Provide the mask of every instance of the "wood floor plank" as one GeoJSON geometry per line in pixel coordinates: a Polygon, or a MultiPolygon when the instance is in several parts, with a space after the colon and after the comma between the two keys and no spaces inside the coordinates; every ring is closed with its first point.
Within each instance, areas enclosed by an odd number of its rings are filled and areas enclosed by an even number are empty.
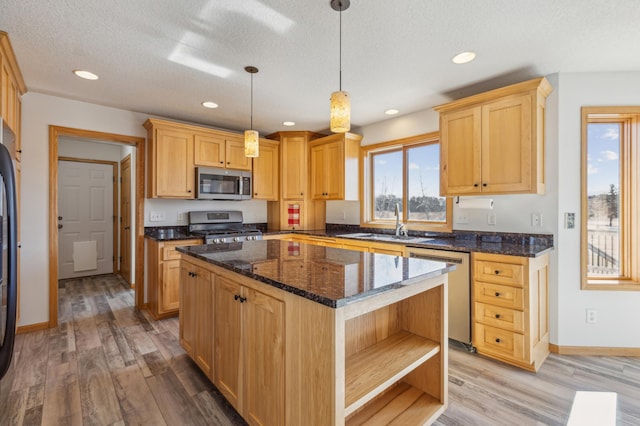
{"type": "Polygon", "coordinates": [[[0,425],[23,425],[26,412],[26,404],[28,396],[28,389],[24,388],[9,393],[3,403],[2,408],[0,411],[0,425]]]}
{"type": "Polygon", "coordinates": [[[122,420],[122,416],[109,369],[104,354],[102,347],[87,350],[79,353],[78,358],[78,373],[83,419],[83,423],[87,425],[107,425],[122,420]]]}
{"type": "Polygon", "coordinates": [[[131,365],[113,372],[113,378],[116,392],[119,402],[124,422],[131,425],[140,425],[144,424],[161,426],[166,424],[162,416],[159,408],[149,389],[145,379],[136,365],[131,365]]]}
{"type": "Polygon", "coordinates": [[[78,374],[77,359],[68,363],[62,364],[49,364],[47,374],[46,390],[44,399],[42,419],[42,425],[82,425],[82,410],[80,396],[80,389],[78,381],[78,374]]]}
{"type": "Polygon", "coordinates": [[[28,389],[33,386],[45,383],[48,358],[48,331],[37,331],[35,332],[26,334],[24,338],[19,356],[13,360],[16,367],[13,380],[12,391],[23,389],[28,389]]]}
{"type": "Polygon", "coordinates": [[[224,402],[222,395],[210,390],[198,393],[193,397],[196,403],[196,404],[207,420],[209,424],[220,426],[242,426],[247,424],[239,415],[225,400],[224,402]]]}
{"type": "Polygon", "coordinates": [[[147,378],[146,380],[149,387],[167,424],[172,425],[188,424],[193,426],[208,425],[207,421],[193,401],[189,396],[172,370],[169,369],[161,374],[147,378]]]}

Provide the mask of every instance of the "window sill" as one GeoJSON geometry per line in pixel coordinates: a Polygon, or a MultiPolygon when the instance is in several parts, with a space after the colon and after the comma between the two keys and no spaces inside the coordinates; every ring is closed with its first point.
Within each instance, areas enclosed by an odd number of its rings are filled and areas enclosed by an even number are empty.
{"type": "Polygon", "coordinates": [[[640,282],[636,281],[628,280],[591,280],[586,283],[582,288],[583,290],[610,291],[640,291],[640,282]]]}

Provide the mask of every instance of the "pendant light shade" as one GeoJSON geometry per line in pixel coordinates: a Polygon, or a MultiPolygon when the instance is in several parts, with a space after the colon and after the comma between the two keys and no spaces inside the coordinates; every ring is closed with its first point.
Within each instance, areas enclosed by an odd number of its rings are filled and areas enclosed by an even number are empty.
{"type": "Polygon", "coordinates": [[[244,153],[245,157],[259,157],[259,133],[253,129],[252,123],[253,101],[253,75],[259,71],[256,67],[252,66],[245,67],[245,71],[251,74],[251,115],[250,130],[246,130],[244,133],[244,153]]]}
{"type": "Polygon", "coordinates": [[[259,157],[259,135],[257,131],[253,130],[246,130],[244,133],[244,153],[245,157],[259,157]]]}
{"type": "Polygon", "coordinates": [[[340,16],[339,57],[339,91],[333,92],[331,96],[330,107],[330,130],[335,133],[344,133],[350,131],[350,114],[351,116],[350,99],[348,93],[342,90],[341,85],[341,77],[342,73],[341,60],[342,53],[341,38],[342,23],[341,18],[341,12],[350,6],[350,0],[331,0],[330,4],[333,9],[339,12],[340,16]]]}
{"type": "Polygon", "coordinates": [[[337,91],[332,93],[331,98],[331,105],[330,128],[333,133],[342,133],[350,131],[350,99],[348,93],[344,91],[337,91]]]}

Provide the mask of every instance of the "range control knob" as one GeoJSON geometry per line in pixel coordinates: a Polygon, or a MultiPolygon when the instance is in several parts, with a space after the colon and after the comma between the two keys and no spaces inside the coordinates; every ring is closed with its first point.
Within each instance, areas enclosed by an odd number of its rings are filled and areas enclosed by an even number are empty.
{"type": "Polygon", "coordinates": [[[233,241],[235,242],[239,242],[240,241],[240,237],[233,237],[233,241]]]}
{"type": "Polygon", "coordinates": [[[251,240],[255,240],[255,236],[252,236],[250,235],[246,237],[246,240],[251,241],[251,240]]]}
{"type": "Polygon", "coordinates": [[[213,241],[214,244],[218,244],[222,243],[222,239],[218,238],[215,238],[213,241]]]}

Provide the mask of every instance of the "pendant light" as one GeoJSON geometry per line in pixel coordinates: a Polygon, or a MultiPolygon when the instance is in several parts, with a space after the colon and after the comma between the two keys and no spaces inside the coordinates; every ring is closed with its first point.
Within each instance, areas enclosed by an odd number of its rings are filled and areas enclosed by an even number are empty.
{"type": "Polygon", "coordinates": [[[252,117],[253,119],[253,75],[259,71],[257,67],[251,66],[245,67],[245,71],[251,74],[251,113],[250,130],[246,130],[244,133],[244,153],[245,157],[259,157],[259,135],[257,130],[253,130],[252,117]]]}
{"type": "Polygon", "coordinates": [[[350,99],[348,93],[341,90],[342,70],[341,62],[342,54],[341,37],[342,24],[341,15],[342,11],[347,9],[350,5],[350,0],[331,0],[330,4],[333,9],[339,12],[340,17],[339,56],[339,63],[340,67],[339,76],[339,91],[333,92],[331,95],[330,110],[330,130],[335,133],[344,133],[350,131],[350,99]]]}

